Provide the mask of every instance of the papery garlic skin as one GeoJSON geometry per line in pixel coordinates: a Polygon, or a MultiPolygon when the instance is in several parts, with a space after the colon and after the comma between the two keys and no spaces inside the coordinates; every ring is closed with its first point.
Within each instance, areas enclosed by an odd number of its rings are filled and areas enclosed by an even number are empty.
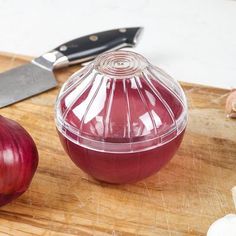
{"type": "Polygon", "coordinates": [[[236,236],[236,214],[229,214],[225,216],[224,217],[217,220],[211,225],[207,233],[207,236],[236,236]]]}

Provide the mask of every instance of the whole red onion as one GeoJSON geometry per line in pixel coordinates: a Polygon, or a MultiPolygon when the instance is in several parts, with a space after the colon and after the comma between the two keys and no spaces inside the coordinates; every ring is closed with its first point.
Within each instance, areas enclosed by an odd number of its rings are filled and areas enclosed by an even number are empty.
{"type": "Polygon", "coordinates": [[[16,122],[7,118],[0,116],[0,206],[5,204],[16,198],[26,191],[30,184],[34,174],[37,168],[38,162],[38,154],[36,146],[33,140],[27,131],[20,125],[16,122]]]}

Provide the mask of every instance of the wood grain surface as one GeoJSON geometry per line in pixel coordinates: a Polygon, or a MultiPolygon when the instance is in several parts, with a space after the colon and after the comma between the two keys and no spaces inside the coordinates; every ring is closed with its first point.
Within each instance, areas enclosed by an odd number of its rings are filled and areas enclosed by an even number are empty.
{"type": "MultiPolygon", "coordinates": [[[[0,110],[0,114],[17,121],[27,129],[36,142],[39,152],[40,160],[37,172],[30,187],[26,193],[16,200],[0,209],[0,235],[25,236],[32,235],[57,236],[88,235],[108,235],[125,236],[134,235],[159,236],[206,235],[209,225],[218,218],[235,211],[231,194],[231,189],[236,183],[236,120],[227,119],[224,112],[224,104],[229,91],[225,90],[182,83],[183,87],[187,96],[189,108],[189,121],[185,137],[180,149],[173,159],[158,173],[136,184],[120,185],[112,185],[99,182],[84,173],[72,163],[63,150],[56,133],[54,121],[54,104],[59,87],[50,91],[0,110]]],[[[0,58],[0,72],[11,68],[26,62],[22,57],[3,55],[0,58]]],[[[57,71],[56,76],[61,85],[79,67],[76,66],[57,71]]]]}

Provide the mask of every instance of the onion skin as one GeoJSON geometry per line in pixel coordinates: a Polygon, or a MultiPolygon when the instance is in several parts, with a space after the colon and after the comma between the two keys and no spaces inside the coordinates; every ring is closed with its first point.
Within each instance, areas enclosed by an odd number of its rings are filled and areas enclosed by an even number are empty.
{"type": "Polygon", "coordinates": [[[35,144],[33,140],[27,131],[15,121],[6,118],[0,115],[0,206],[4,205],[16,198],[26,191],[30,184],[38,165],[38,152],[35,144]]]}

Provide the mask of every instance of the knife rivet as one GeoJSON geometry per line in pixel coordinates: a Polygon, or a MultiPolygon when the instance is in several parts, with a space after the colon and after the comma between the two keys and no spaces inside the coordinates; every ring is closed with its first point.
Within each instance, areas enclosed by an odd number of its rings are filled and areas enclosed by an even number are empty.
{"type": "Polygon", "coordinates": [[[119,32],[124,33],[127,31],[125,28],[121,28],[120,30],[119,28],[119,32]]]}
{"type": "Polygon", "coordinates": [[[63,45],[60,47],[60,51],[66,51],[67,50],[67,46],[63,45]]]}
{"type": "Polygon", "coordinates": [[[95,35],[93,35],[88,38],[92,41],[97,41],[98,39],[99,38],[95,35]]]}

